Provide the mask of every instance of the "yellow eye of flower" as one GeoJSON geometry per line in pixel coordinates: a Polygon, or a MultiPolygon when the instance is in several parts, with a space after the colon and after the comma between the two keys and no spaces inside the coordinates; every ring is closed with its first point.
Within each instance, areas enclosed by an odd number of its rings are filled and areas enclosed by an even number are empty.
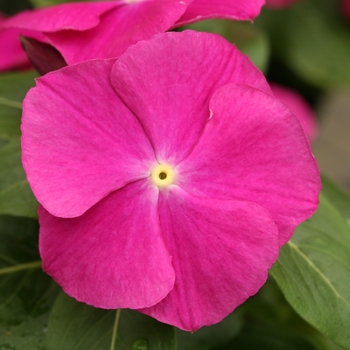
{"type": "Polygon", "coordinates": [[[153,170],[151,174],[152,181],[159,187],[163,187],[171,185],[173,183],[175,174],[174,173],[174,169],[170,166],[166,164],[158,164],[153,170]]]}

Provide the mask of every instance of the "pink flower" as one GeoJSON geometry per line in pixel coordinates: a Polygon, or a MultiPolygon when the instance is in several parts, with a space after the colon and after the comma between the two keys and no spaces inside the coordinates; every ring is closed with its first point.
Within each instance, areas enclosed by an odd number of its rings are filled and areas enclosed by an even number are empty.
{"type": "Polygon", "coordinates": [[[186,31],[161,34],[132,46],[118,59],[88,61],[53,72],[37,80],[37,86],[30,90],[24,102],[22,129],[23,162],[29,182],[40,204],[40,249],[44,270],[54,278],[70,296],[96,307],[137,309],[161,321],[186,330],[192,330],[218,322],[249,297],[257,292],[266,280],[268,270],[277,258],[279,247],[288,241],[297,225],[313,214],[317,206],[320,187],[319,172],[299,122],[286,106],[273,97],[263,75],[232,45],[218,35],[186,31]]]}
{"type": "Polygon", "coordinates": [[[318,132],[318,127],[316,119],[313,111],[311,107],[305,99],[300,94],[293,90],[275,83],[270,83],[270,86],[275,97],[279,99],[287,105],[294,113],[299,120],[303,128],[306,135],[311,142],[315,140],[318,132]]]}
{"type": "Polygon", "coordinates": [[[277,9],[281,9],[292,5],[300,1],[301,0],[266,0],[266,7],[277,9]]]}
{"type": "MultiPolygon", "coordinates": [[[[19,29],[10,29],[6,31],[0,31],[0,43],[1,47],[0,64],[0,71],[2,71],[19,68],[29,68],[30,64],[27,57],[21,47],[20,42],[18,39],[19,35],[19,29]]],[[[0,26],[6,21],[5,17],[0,12],[0,26]]]]}
{"type": "Polygon", "coordinates": [[[148,39],[157,33],[161,33],[178,26],[204,19],[216,17],[240,20],[252,20],[258,15],[265,0],[226,0],[217,2],[210,0],[120,0],[118,1],[96,2],[84,2],[64,4],[46,8],[23,12],[7,20],[2,26],[3,30],[7,28],[13,28],[32,31],[40,34],[60,52],[68,64],[80,62],[88,59],[118,57],[131,45],[141,40],[148,39]]]}

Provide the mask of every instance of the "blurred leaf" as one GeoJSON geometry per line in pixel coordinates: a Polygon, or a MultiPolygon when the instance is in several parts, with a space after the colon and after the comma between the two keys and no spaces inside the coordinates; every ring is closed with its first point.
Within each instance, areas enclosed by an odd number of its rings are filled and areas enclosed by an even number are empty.
{"type": "Polygon", "coordinates": [[[328,0],[304,0],[285,10],[275,11],[264,9],[261,15],[256,20],[256,24],[266,30],[270,36],[273,52],[277,54],[279,58],[297,74],[305,80],[320,87],[325,88],[337,86],[350,86],[350,31],[349,27],[335,12],[330,10],[331,6],[331,2],[339,5],[341,3],[328,0]]]}
{"type": "Polygon", "coordinates": [[[166,325],[136,311],[125,309],[121,310],[118,318],[118,311],[114,310],[109,310],[97,309],[82,303],[80,303],[62,293],[56,301],[50,317],[47,338],[46,350],[53,350],[71,349],[80,350],[164,350],[175,350],[176,346],[175,336],[175,332],[173,327],[166,325]],[[116,330],[117,337],[114,336],[116,330]]]}
{"type": "Polygon", "coordinates": [[[217,346],[221,346],[223,345],[238,335],[243,325],[242,316],[242,312],[236,310],[219,323],[209,327],[204,327],[193,333],[182,331],[177,328],[177,344],[179,350],[183,349],[190,350],[207,350],[216,348],[217,346]]]}
{"type": "Polygon", "coordinates": [[[85,0],[72,0],[68,1],[66,0],[29,0],[34,7],[39,7],[50,6],[59,4],[63,3],[72,2],[87,1],[85,0]]]}
{"type": "Polygon", "coordinates": [[[350,221],[350,195],[339,188],[338,186],[325,176],[323,174],[322,179],[323,189],[323,193],[326,197],[336,208],[349,223],[350,221]]]}
{"type": "Polygon", "coordinates": [[[20,123],[22,102],[28,90],[35,84],[33,79],[38,75],[32,71],[24,71],[26,72],[0,74],[0,139],[7,140],[20,136],[20,123]]]}
{"type": "Polygon", "coordinates": [[[36,220],[7,216],[0,216],[0,341],[0,349],[25,350],[44,350],[44,343],[49,313],[58,291],[57,285],[46,275],[42,272],[40,259],[37,248],[38,225],[36,220]]]}
{"type": "Polygon", "coordinates": [[[185,28],[203,32],[211,32],[216,33],[224,37],[229,41],[236,45],[241,52],[248,55],[251,60],[261,71],[265,71],[268,63],[270,51],[268,39],[264,33],[251,23],[245,22],[239,22],[227,20],[207,20],[205,21],[201,21],[188,26],[185,28]]]}
{"type": "Polygon", "coordinates": [[[37,202],[32,193],[25,176],[21,162],[21,152],[19,140],[12,140],[4,146],[0,148],[0,215],[6,214],[36,218],[37,216],[37,202]]]}
{"type": "Polygon", "coordinates": [[[286,329],[276,328],[260,327],[252,323],[251,324],[247,324],[242,333],[236,338],[224,347],[217,348],[217,350],[230,350],[235,349],[254,350],[258,349],[279,350],[318,350],[318,348],[308,339],[303,335],[295,331],[286,329]]]}
{"type": "Polygon", "coordinates": [[[321,194],[321,201],[318,209],[314,216],[299,226],[290,241],[281,249],[279,259],[270,271],[280,287],[288,301],[302,317],[337,344],[350,350],[350,335],[349,331],[350,317],[350,229],[345,220],[332,204],[321,194]]]}

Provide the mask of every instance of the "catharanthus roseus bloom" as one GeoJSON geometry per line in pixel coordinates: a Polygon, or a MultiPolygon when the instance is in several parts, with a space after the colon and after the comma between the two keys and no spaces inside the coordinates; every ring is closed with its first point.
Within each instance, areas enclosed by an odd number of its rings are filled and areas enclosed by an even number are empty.
{"type": "Polygon", "coordinates": [[[44,36],[45,40],[55,47],[62,55],[68,64],[77,63],[88,59],[118,57],[131,45],[140,40],[149,39],[154,35],[182,25],[209,18],[225,18],[239,20],[252,20],[258,15],[265,0],[224,0],[220,1],[204,0],[120,0],[118,1],[92,2],[84,2],[64,4],[30,11],[25,11],[7,20],[0,28],[6,32],[6,28],[15,28],[34,32],[44,36]]]}
{"type": "Polygon", "coordinates": [[[278,9],[284,8],[292,5],[300,1],[301,0],[266,0],[266,7],[278,9]]]}
{"type": "Polygon", "coordinates": [[[270,83],[270,86],[275,97],[279,99],[287,105],[293,112],[299,120],[303,128],[306,135],[311,142],[315,140],[318,132],[318,128],[317,121],[314,114],[313,110],[304,97],[297,92],[291,89],[281,85],[274,83],[270,83]]]}
{"type": "Polygon", "coordinates": [[[235,47],[217,35],[186,31],[181,33],[164,33],[132,46],[118,59],[88,61],[53,72],[37,80],[37,86],[29,91],[24,102],[22,129],[23,164],[31,187],[40,203],[40,250],[44,268],[72,297],[97,307],[137,309],[160,320],[186,330],[193,330],[219,321],[250,296],[256,293],[266,280],[268,270],[277,258],[279,247],[289,240],[296,226],[311,215],[317,207],[320,185],[318,169],[298,120],[283,103],[273,97],[264,77],[235,47]]]}

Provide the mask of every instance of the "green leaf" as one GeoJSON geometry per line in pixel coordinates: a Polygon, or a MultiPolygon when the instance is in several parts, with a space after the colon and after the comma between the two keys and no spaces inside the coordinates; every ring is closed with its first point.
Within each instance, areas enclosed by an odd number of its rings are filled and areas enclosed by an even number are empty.
{"type": "Polygon", "coordinates": [[[271,40],[273,50],[284,63],[298,75],[303,79],[319,87],[323,88],[343,86],[350,86],[350,33],[349,26],[343,21],[337,13],[330,10],[330,3],[341,5],[339,2],[335,2],[331,0],[304,0],[299,3],[285,10],[273,11],[265,9],[257,19],[256,24],[268,32],[271,40]]]}
{"type": "Polygon", "coordinates": [[[195,350],[207,350],[216,348],[222,346],[238,335],[243,325],[242,317],[242,313],[236,310],[219,323],[209,327],[204,327],[193,333],[189,332],[182,331],[177,328],[177,337],[178,349],[195,350]]]}
{"type": "Polygon", "coordinates": [[[20,122],[22,106],[22,102],[27,92],[34,84],[34,79],[38,74],[30,70],[25,72],[0,74],[0,139],[5,140],[9,140],[13,138],[18,138],[20,135],[20,122]]]}
{"type": "Polygon", "coordinates": [[[36,218],[37,216],[37,209],[38,205],[26,180],[26,177],[21,162],[21,157],[20,140],[12,140],[4,146],[0,148],[0,215],[6,214],[36,218]]]}
{"type": "MultiPolygon", "coordinates": [[[[35,7],[42,7],[55,5],[65,3],[69,1],[65,0],[30,0],[31,4],[35,7]]],[[[71,0],[68,2],[74,2],[85,1],[87,0],[71,0]]]]}
{"type": "Polygon", "coordinates": [[[7,216],[0,216],[0,341],[0,349],[23,350],[44,350],[44,343],[49,313],[58,291],[57,285],[46,275],[41,270],[41,263],[37,247],[38,224],[36,220],[7,216]]]}
{"type": "Polygon", "coordinates": [[[119,311],[98,309],[92,307],[78,302],[62,293],[57,299],[51,314],[49,322],[46,347],[47,350],[63,350],[61,349],[90,350],[175,350],[176,345],[174,328],[157,321],[136,311],[124,309],[119,311]]]}
{"type": "Polygon", "coordinates": [[[270,51],[269,43],[267,37],[262,30],[250,23],[246,22],[239,22],[227,20],[206,20],[186,26],[186,28],[198,31],[207,32],[214,32],[224,37],[229,41],[235,44],[240,51],[248,56],[251,60],[260,70],[265,71],[267,67],[270,51]]]}
{"type": "Polygon", "coordinates": [[[349,331],[350,317],[350,229],[345,220],[332,204],[321,194],[319,207],[315,215],[299,226],[290,241],[281,249],[279,259],[270,271],[280,287],[288,301],[299,314],[308,322],[337,344],[350,350],[350,335],[349,331]]]}
{"type": "Polygon", "coordinates": [[[236,338],[225,346],[215,349],[220,350],[230,350],[235,349],[254,350],[258,349],[279,350],[317,350],[318,348],[305,336],[298,332],[286,329],[277,328],[261,327],[253,323],[248,323],[241,334],[236,338]]]}
{"type": "Polygon", "coordinates": [[[329,179],[326,176],[322,175],[322,181],[323,187],[322,192],[327,198],[336,208],[342,215],[346,219],[349,224],[350,222],[350,195],[342,190],[334,183],[329,179]]]}

